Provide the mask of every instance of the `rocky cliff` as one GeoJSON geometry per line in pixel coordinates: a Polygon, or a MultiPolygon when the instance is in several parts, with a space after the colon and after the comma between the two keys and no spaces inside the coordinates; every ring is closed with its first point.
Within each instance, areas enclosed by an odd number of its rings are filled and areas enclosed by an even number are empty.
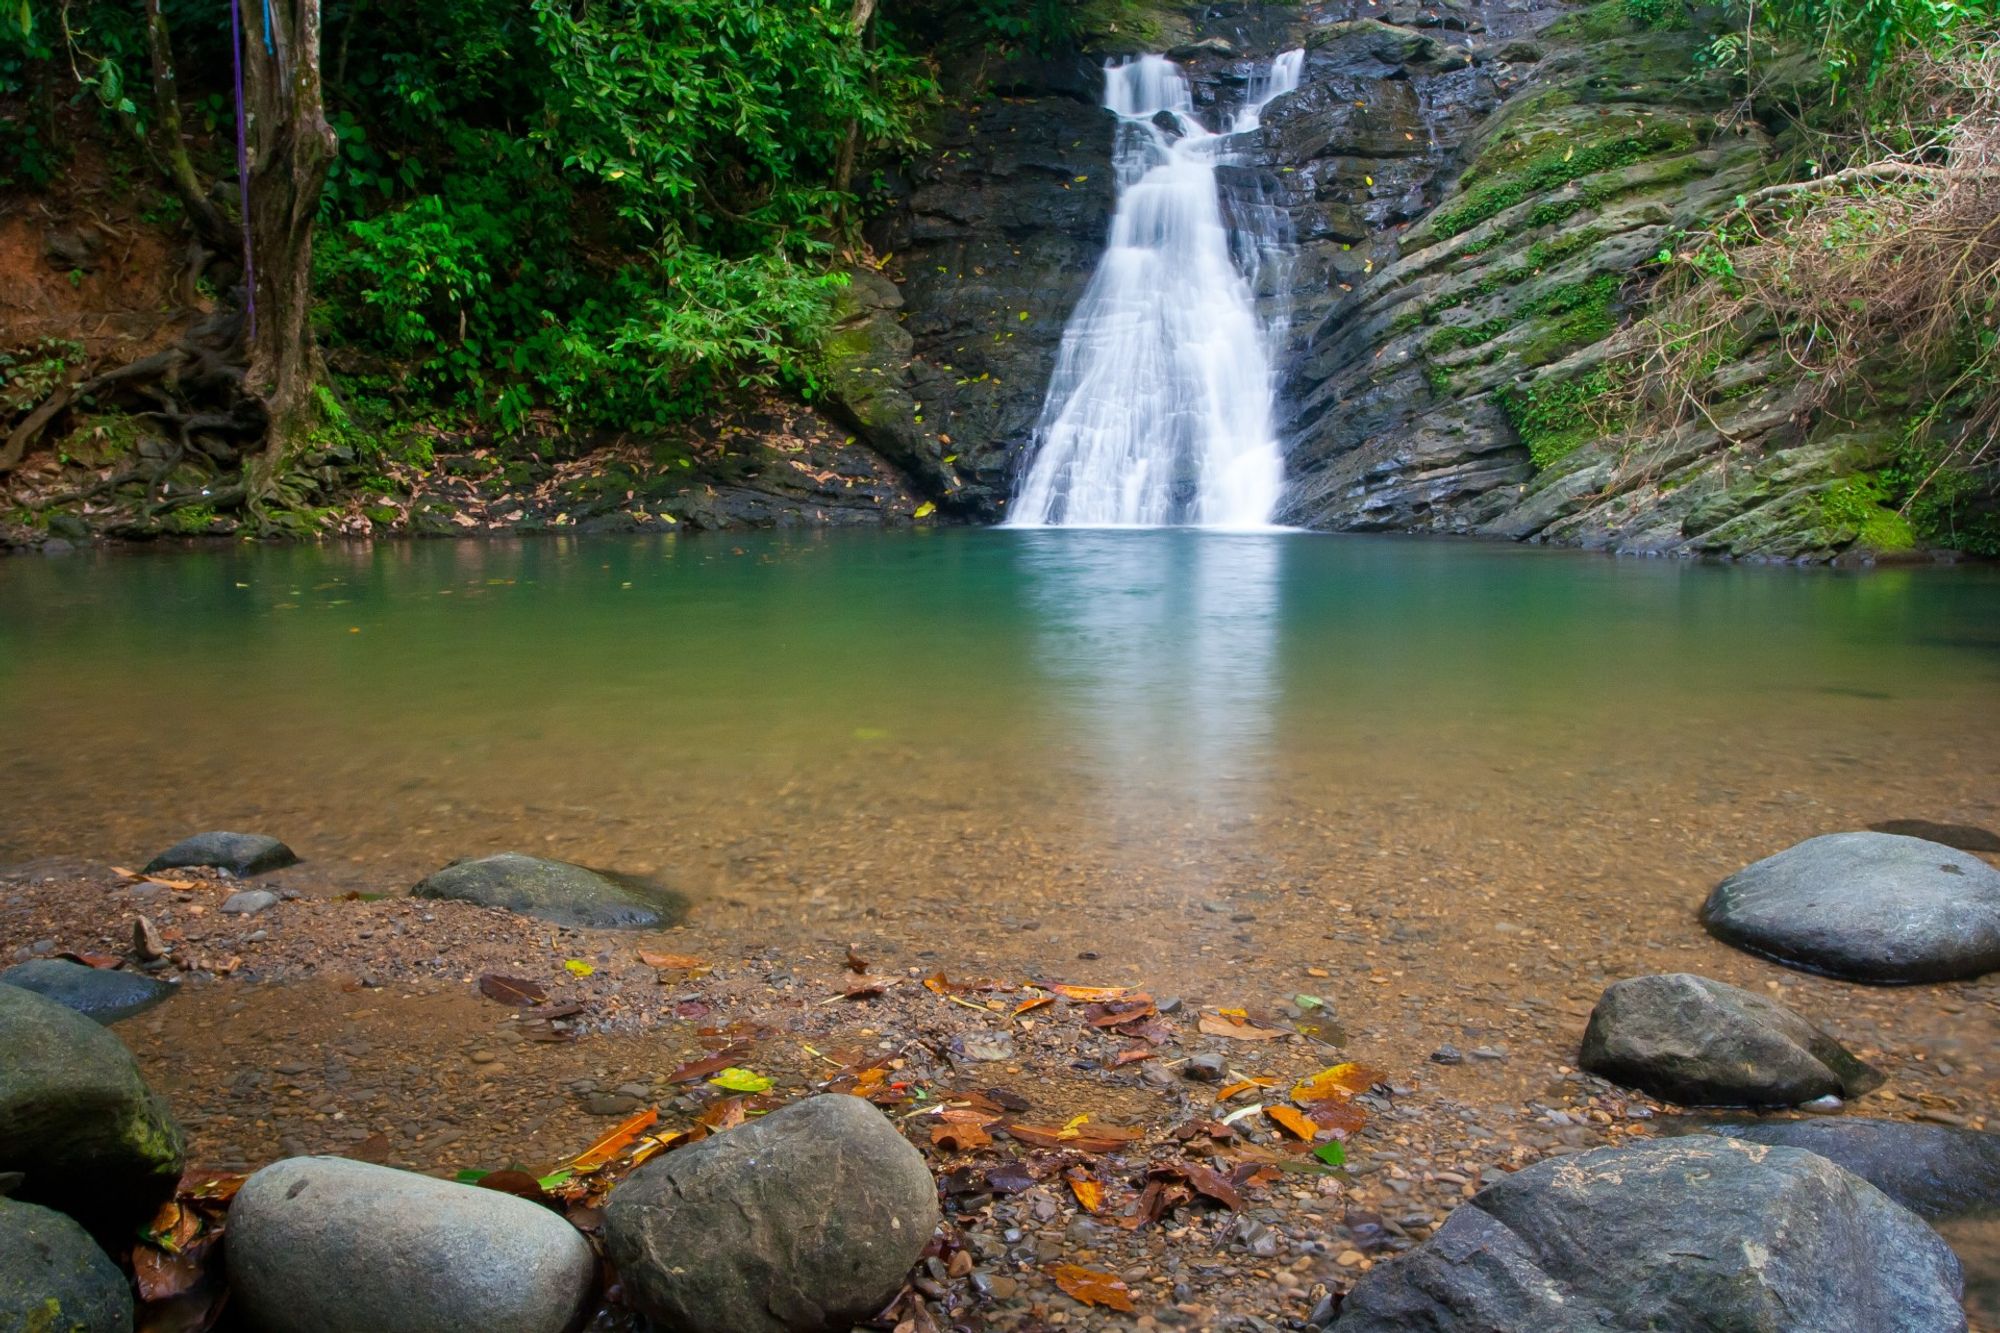
{"type": "MultiPolygon", "coordinates": [[[[1232,104],[1259,61],[1293,45],[1309,49],[1301,88],[1267,108],[1249,166],[1224,173],[1225,207],[1279,207],[1289,219],[1296,249],[1283,283],[1262,295],[1282,327],[1288,485],[1282,521],[1316,528],[1460,533],[1649,553],[1819,560],[1911,549],[1918,537],[1880,502],[1874,474],[1894,455],[1896,423],[1806,415],[1777,353],[1746,350],[1721,413],[1668,432],[1631,431],[1606,408],[1638,352],[1631,321],[1647,300],[1649,265],[1677,231],[1708,219],[1771,173],[1777,149],[1763,125],[1729,112],[1727,92],[1690,77],[1700,40],[1677,8],[1610,0],[1587,9],[1550,0],[1215,5],[1162,10],[1201,103],[1232,104]]],[[[859,434],[947,510],[977,521],[998,519],[1026,457],[1064,322],[1099,256],[1112,206],[1111,115],[1099,107],[1099,63],[1118,37],[1069,60],[990,62],[963,78],[934,155],[915,169],[870,235],[883,264],[857,275],[835,344],[834,401],[859,434]]]]}

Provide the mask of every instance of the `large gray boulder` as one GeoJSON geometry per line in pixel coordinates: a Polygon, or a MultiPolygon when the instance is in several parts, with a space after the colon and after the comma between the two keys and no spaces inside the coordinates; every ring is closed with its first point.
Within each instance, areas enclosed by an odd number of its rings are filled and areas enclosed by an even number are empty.
{"type": "Polygon", "coordinates": [[[1927,1225],[1862,1179],[1809,1152],[1696,1135],[1549,1159],[1489,1187],[1450,1215],[1430,1241],[1365,1275],[1345,1302],[1337,1333],[1471,1333],[1476,1330],[1588,1333],[1640,1329],[1658,1333],[1963,1333],[1959,1260],[1927,1225]]]}
{"type": "Polygon", "coordinates": [[[175,985],[140,973],[87,966],[67,959],[33,959],[0,971],[0,982],[40,994],[105,1025],[144,1011],[174,993],[175,985]]]}
{"type": "Polygon", "coordinates": [[[1790,1107],[1829,1095],[1852,1097],[1882,1084],[1883,1076],[1851,1055],[1839,1042],[1789,1009],[1753,992],[1692,974],[1666,974],[1622,980],[1607,988],[1592,1012],[1581,1046],[1582,1069],[1666,1100],[1697,1106],[1790,1107]]]}
{"type": "Polygon", "coordinates": [[[134,1310],[129,1284],[119,1270],[79,1224],[63,1214],[40,1206],[0,1198],[0,1329],[40,1333],[126,1333],[133,1328],[134,1310]]]}
{"type": "Polygon", "coordinates": [[[564,1333],[579,1317],[595,1283],[595,1259],[589,1245],[566,1220],[544,1207],[504,1193],[341,1158],[305,1157],[281,1160],[258,1171],[242,1186],[229,1209],[226,1252],[231,1292],[251,1326],[265,1333],[429,1333],[449,1329],[501,1333],[564,1333]]]}
{"type": "Polygon", "coordinates": [[[55,1001],[12,985],[0,985],[0,1172],[19,1171],[24,1178],[14,1197],[56,1207],[77,1217],[99,1236],[122,1236],[172,1194],[184,1164],[183,1135],[162,1102],[150,1091],[129,1051],[108,1029],[55,1001]]]}
{"type": "Polygon", "coordinates": [[[455,861],[424,879],[411,892],[414,897],[461,900],[520,913],[571,926],[603,928],[657,928],[672,924],[685,914],[685,901],[671,890],[642,878],[511,852],[455,861]]]}
{"type": "Polygon", "coordinates": [[[143,873],[150,874],[170,869],[189,867],[223,868],[239,878],[291,866],[297,863],[298,857],[285,843],[268,835],[218,831],[194,834],[156,856],[143,867],[143,873]]]}
{"type": "Polygon", "coordinates": [[[1885,833],[1861,832],[1818,836],[1754,864],[1722,881],[1707,898],[1700,919],[1717,938],[1784,964],[1847,979],[1887,983],[1914,983],[1974,977],[2000,968],[2000,873],[1973,855],[1936,842],[1885,833]]]}
{"type": "Polygon", "coordinates": [[[939,1218],[935,1186],[920,1153],[872,1105],[852,1096],[824,1095],[785,1107],[751,1123],[648,1163],[614,1190],[605,1216],[605,1245],[632,1305],[673,1333],[806,1333],[849,1326],[876,1313],[896,1291],[932,1235],[939,1218]]]}
{"type": "Polygon", "coordinates": [[[1903,1206],[1931,1221],[2000,1214],[2000,1135],[1931,1124],[1845,1116],[1797,1120],[1703,1123],[1693,1131],[1814,1152],[1868,1181],[1903,1206]]]}

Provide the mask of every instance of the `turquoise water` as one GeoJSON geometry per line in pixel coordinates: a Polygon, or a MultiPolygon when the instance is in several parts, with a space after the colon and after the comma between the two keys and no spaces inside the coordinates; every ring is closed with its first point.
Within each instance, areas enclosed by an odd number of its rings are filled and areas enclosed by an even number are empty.
{"type": "Polygon", "coordinates": [[[449,857],[512,846],[681,876],[693,890],[745,894],[865,875],[884,890],[979,859],[995,877],[1142,875],[1177,865],[1214,878],[1309,856],[1295,823],[1314,810],[1378,840],[1423,819],[1469,846],[1520,841],[1523,827],[1685,821],[1723,801],[1749,842],[1790,832],[1782,792],[1834,822],[1910,816],[1992,821],[2000,770],[2000,575],[1990,569],[1901,569],[1856,573],[1631,560],[1473,543],[1282,534],[939,531],[230,549],[15,559],[0,566],[0,861],[55,854],[136,859],[194,827],[268,827],[325,868],[366,880],[417,875],[449,857]]]}

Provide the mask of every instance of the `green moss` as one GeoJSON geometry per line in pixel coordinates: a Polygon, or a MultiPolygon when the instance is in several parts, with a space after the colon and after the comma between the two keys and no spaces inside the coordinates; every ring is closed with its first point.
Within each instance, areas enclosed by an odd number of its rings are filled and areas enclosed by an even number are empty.
{"type": "Polygon", "coordinates": [[[164,525],[168,531],[183,535],[199,535],[207,531],[215,519],[215,512],[210,505],[189,505],[169,512],[164,519],[164,525]]]}
{"type": "Polygon", "coordinates": [[[1829,486],[1819,497],[1820,517],[1827,532],[1828,545],[1848,541],[1876,552],[1891,553],[1912,550],[1917,544],[1915,531],[1907,518],[1884,504],[1887,494],[1881,478],[1865,473],[1844,478],[1829,486]]]}
{"type": "Polygon", "coordinates": [[[1591,410],[1613,391],[1612,372],[1601,367],[1587,375],[1565,381],[1545,381],[1524,388],[1510,385],[1500,388],[1494,396],[1539,470],[1548,468],[1580,446],[1605,434],[1605,427],[1591,410]]]}
{"type": "Polygon", "coordinates": [[[1393,337],[1406,333],[1425,323],[1427,318],[1426,312],[1423,308],[1412,306],[1399,313],[1388,326],[1388,334],[1393,337]]]}
{"type": "Polygon", "coordinates": [[[1426,362],[1424,366],[1424,375],[1427,383],[1433,394],[1441,398],[1449,395],[1451,384],[1450,370],[1431,362],[1426,362]]]}
{"type": "Polygon", "coordinates": [[[1571,37],[1589,41],[1605,41],[1643,31],[1673,31],[1686,29],[1692,25],[1682,0],[1602,0],[1588,8],[1565,17],[1545,30],[1551,37],[1571,37]]]}
{"type": "MultiPolygon", "coordinates": [[[[1656,126],[1641,133],[1622,135],[1585,148],[1571,145],[1558,154],[1553,149],[1468,194],[1461,202],[1438,213],[1433,224],[1434,233],[1443,240],[1455,236],[1538,194],[1549,192],[1582,178],[1629,165],[1668,152],[1683,151],[1695,145],[1694,132],[1682,124],[1656,126]]],[[[1572,203],[1564,217],[1583,205],[1581,201],[1564,201],[1572,203]]]]}
{"type": "MultiPolygon", "coordinates": [[[[1525,356],[1533,349],[1574,348],[1607,336],[1615,326],[1613,314],[1619,286],[1618,275],[1603,272],[1583,281],[1558,285],[1523,305],[1513,315],[1489,320],[1476,325],[1455,325],[1440,330],[1427,341],[1425,351],[1432,356],[1487,343],[1517,324],[1541,320],[1550,321],[1547,328],[1522,349],[1525,356]]],[[[1530,361],[1537,365],[1554,358],[1544,355],[1530,361]]]]}

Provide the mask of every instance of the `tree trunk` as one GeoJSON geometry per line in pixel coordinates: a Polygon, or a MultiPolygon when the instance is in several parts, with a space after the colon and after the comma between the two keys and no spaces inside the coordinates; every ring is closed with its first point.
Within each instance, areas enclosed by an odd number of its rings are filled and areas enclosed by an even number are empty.
{"type": "Polygon", "coordinates": [[[208,195],[189,158],[180,111],[170,30],[160,0],[146,0],[146,33],[163,156],[158,163],[189,216],[190,221],[203,243],[217,253],[234,254],[240,246],[223,214],[208,195]]]}
{"type": "MultiPolygon", "coordinates": [[[[843,223],[848,220],[850,208],[849,196],[859,146],[860,130],[858,120],[850,122],[836,162],[834,188],[841,197],[837,205],[843,223]]],[[[850,30],[857,41],[865,42],[868,28],[877,7],[877,0],[854,0],[850,16],[850,30]]]]}
{"type": "Polygon", "coordinates": [[[250,334],[246,389],[264,402],[270,422],[264,453],[246,467],[246,485],[254,500],[268,498],[283,468],[320,422],[318,393],[324,370],[310,324],[313,227],[323,186],[336,150],[336,137],[324,117],[320,65],[321,0],[250,0],[244,15],[243,51],[251,160],[249,198],[250,334]]]}

